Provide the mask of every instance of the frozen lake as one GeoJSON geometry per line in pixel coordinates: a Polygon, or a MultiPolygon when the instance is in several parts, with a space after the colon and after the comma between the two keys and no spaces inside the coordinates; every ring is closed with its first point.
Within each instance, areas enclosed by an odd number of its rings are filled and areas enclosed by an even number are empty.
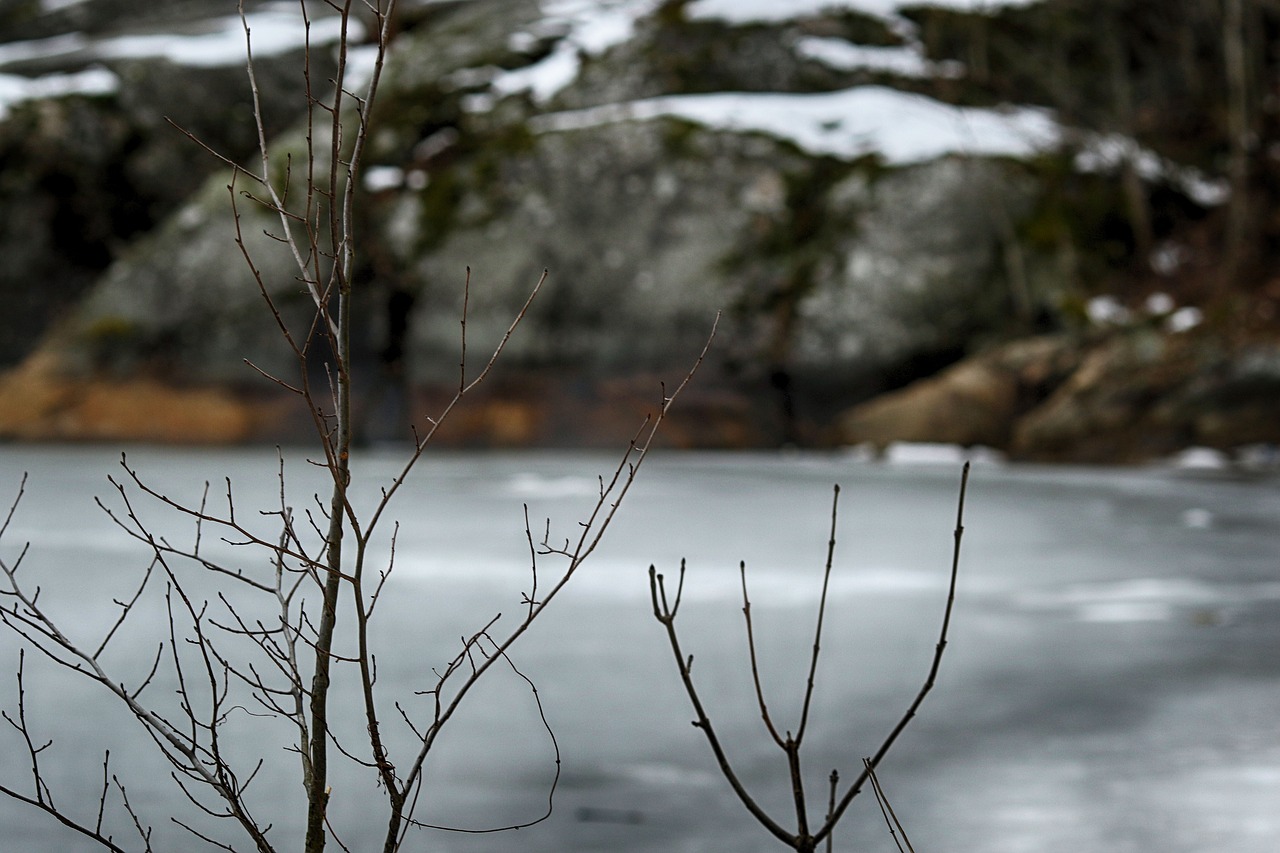
{"type": "MultiPolygon", "coordinates": [[[[1280,480],[1169,469],[1065,469],[977,464],[970,479],[957,607],[938,685],[879,773],[917,851],[943,853],[1138,853],[1275,853],[1280,835],[1280,480]]],[[[564,762],[553,816],[516,833],[473,835],[423,831],[406,850],[554,853],[783,850],[751,820],[721,778],[697,729],[648,597],[648,565],[674,576],[682,556],[689,566],[679,626],[709,713],[745,783],[786,824],[791,813],[785,761],[763,732],[749,678],[736,564],[746,560],[766,690],[780,727],[795,726],[825,554],[833,483],[842,485],[839,541],[805,764],[815,820],[825,805],[825,779],[834,767],[851,779],[919,689],[929,665],[944,604],[960,471],[958,464],[881,464],[833,454],[659,454],[649,460],[605,544],[515,652],[516,663],[536,682],[564,762]]],[[[553,538],[571,535],[615,458],[561,453],[441,454],[427,460],[393,508],[401,526],[392,585],[379,614],[379,687],[410,702],[469,634],[501,610],[512,621],[530,576],[522,503],[535,521],[551,517],[553,538]]],[[[42,584],[42,602],[86,638],[98,636],[146,563],[146,554],[92,505],[118,467],[114,449],[0,447],[0,496],[7,506],[23,470],[31,472],[26,496],[0,549],[8,560],[29,540],[23,574],[42,584]]],[[[527,688],[510,674],[498,674],[451,728],[431,760],[421,819],[474,827],[538,816],[555,766],[527,688]]],[[[157,826],[157,850],[201,849],[169,825],[169,814],[190,811],[133,723],[95,691],[27,655],[28,717],[37,736],[56,740],[42,758],[57,800],[91,820],[106,745],[139,810],[157,826]]],[[[129,459],[165,493],[194,500],[203,481],[233,478],[240,515],[274,500],[274,451],[133,449],[129,459]]],[[[262,757],[261,808],[286,836],[299,825],[297,763],[271,725],[246,725],[237,745],[247,766],[262,757]]],[[[331,817],[351,851],[372,850],[382,794],[346,769],[334,781],[331,817]]],[[[5,849],[30,853],[92,850],[40,812],[6,800],[0,803],[5,849]]],[[[857,798],[836,834],[835,850],[895,850],[870,794],[857,798]]],[[[160,610],[121,637],[111,662],[131,672],[147,665],[166,629],[160,610]]],[[[0,782],[27,790],[30,766],[21,740],[4,724],[0,734],[0,782]]],[[[367,451],[354,462],[366,502],[399,465],[398,453],[367,451]]],[[[293,504],[302,505],[319,480],[299,456],[286,465],[293,504]]],[[[158,529],[180,539],[192,530],[152,503],[139,502],[158,529]]],[[[16,670],[17,642],[0,634],[0,667],[16,670]]],[[[17,692],[11,673],[0,682],[0,703],[13,714],[17,692]]]]}

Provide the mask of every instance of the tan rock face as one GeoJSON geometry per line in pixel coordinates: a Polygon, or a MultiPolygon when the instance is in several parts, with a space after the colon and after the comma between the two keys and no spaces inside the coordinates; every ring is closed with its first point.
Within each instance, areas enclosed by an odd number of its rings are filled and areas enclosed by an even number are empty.
{"type": "MultiPolygon", "coordinates": [[[[1022,340],[970,358],[932,377],[849,410],[840,418],[834,441],[848,444],[910,441],[992,446],[1020,459],[1061,462],[1125,463],[1168,455],[1193,444],[1228,450],[1255,444],[1280,445],[1280,342],[1262,341],[1231,350],[1216,340],[1163,335],[1147,328],[1085,341],[1064,336],[1022,340]]],[[[105,441],[206,444],[305,439],[314,428],[296,399],[222,387],[179,386],[152,379],[114,379],[69,375],[51,354],[41,352],[0,379],[0,440],[105,441]]],[[[452,413],[436,441],[443,445],[479,447],[544,446],[614,447],[629,438],[655,405],[661,378],[651,375],[605,381],[561,377],[557,380],[519,374],[470,397],[452,413]]],[[[684,447],[760,447],[771,441],[753,401],[730,389],[694,386],[664,427],[663,444],[684,447]]],[[[453,391],[415,389],[402,416],[421,427],[442,412],[453,391]]],[[[408,439],[408,420],[367,431],[370,438],[408,439]]]]}
{"type": "Polygon", "coordinates": [[[62,376],[49,364],[37,358],[0,378],[0,438],[13,440],[134,441],[167,443],[220,444],[244,441],[253,438],[266,413],[260,407],[242,401],[219,389],[181,388],[146,379],[116,380],[79,379],[62,376]]]}
{"type": "Polygon", "coordinates": [[[1165,456],[1194,444],[1228,450],[1255,444],[1280,444],[1280,344],[1265,341],[1248,344],[1246,353],[1234,352],[1214,339],[1165,334],[1147,327],[1092,340],[1046,338],[1014,343],[965,361],[937,375],[849,410],[840,422],[842,442],[884,445],[896,440],[994,446],[1019,459],[1059,462],[1130,463],[1165,456]]]}
{"type": "Polygon", "coordinates": [[[871,443],[882,447],[893,441],[935,442],[1008,448],[1018,419],[1042,397],[1045,386],[1054,386],[1075,361],[1066,342],[1052,337],[1019,342],[962,362],[929,379],[923,380],[853,408],[840,421],[841,440],[850,444],[871,443]]]}
{"type": "Polygon", "coordinates": [[[1017,393],[1016,378],[990,363],[965,362],[935,377],[917,382],[898,392],[885,395],[853,410],[843,419],[842,426],[845,439],[853,443],[871,443],[882,446],[892,441],[941,442],[965,445],[1004,446],[1007,442],[1015,411],[1017,393]]]}

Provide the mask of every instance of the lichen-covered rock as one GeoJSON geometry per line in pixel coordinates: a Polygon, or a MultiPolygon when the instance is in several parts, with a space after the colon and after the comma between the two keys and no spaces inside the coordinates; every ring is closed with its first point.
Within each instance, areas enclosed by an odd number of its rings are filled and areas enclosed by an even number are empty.
{"type": "MultiPolygon", "coordinates": [[[[390,423],[456,387],[464,302],[468,376],[482,369],[545,269],[550,277],[504,352],[505,398],[483,399],[467,428],[475,441],[554,443],[598,420],[589,405],[687,367],[720,312],[720,335],[698,381],[707,388],[706,433],[732,444],[921,439],[992,444],[1030,458],[1132,459],[1198,440],[1218,446],[1272,435],[1268,358],[1223,345],[1220,352],[1153,326],[1092,337],[1089,297],[1145,267],[1137,247],[1158,238],[1162,267],[1131,286],[1130,306],[1151,294],[1180,305],[1196,288],[1179,277],[1194,266],[1170,223],[1208,208],[1187,189],[1198,175],[1103,128],[1145,164],[1137,190],[1151,192],[1151,235],[1134,232],[1133,186],[1114,179],[1115,161],[1077,157],[1055,115],[1035,107],[995,108],[1019,28],[1041,26],[1053,16],[911,9],[874,15],[819,10],[784,20],[736,22],[691,16],[687,3],[548,4],[534,0],[468,0],[403,4],[379,93],[357,197],[357,284],[352,304],[356,371],[375,380],[361,410],[369,435],[394,434],[390,423]],[[1051,330],[1082,335],[1002,346],[1001,340],[1051,330]],[[975,352],[982,354],[927,383],[909,385],[975,352]],[[802,133],[760,115],[770,108],[804,126],[802,133]],[[392,386],[400,399],[389,417],[382,401],[392,386]],[[553,400],[573,414],[558,420],[546,407],[553,400]],[[851,405],[908,386],[849,414],[851,405]],[[966,32],[985,34],[963,51],[966,32]]],[[[248,161],[256,140],[239,63],[195,69],[164,55],[109,60],[111,90],[20,104],[0,126],[0,208],[22,211],[0,224],[0,294],[22,317],[0,346],[0,360],[15,358],[44,334],[33,361],[58,382],[122,384],[143,377],[179,391],[188,384],[261,389],[259,371],[292,378],[299,366],[263,302],[260,285],[289,329],[302,336],[314,313],[273,216],[240,195],[238,231],[257,267],[256,278],[239,254],[223,169],[194,145],[170,145],[166,114],[232,157],[248,161]],[[69,304],[61,323],[46,334],[44,320],[69,304]]],[[[273,182],[305,160],[296,52],[258,58],[258,80],[269,127],[273,182]]],[[[127,0],[87,0],[14,26],[27,37],[65,32],[71,17],[92,34],[113,8],[126,23],[147,11],[127,0]]],[[[154,4],[152,23],[189,13],[184,0],[154,4]]],[[[313,49],[313,80],[327,79],[328,50],[313,49]]],[[[6,5],[10,24],[40,6],[6,5]]],[[[323,375],[323,346],[311,352],[312,375],[323,375]]],[[[47,56],[22,73],[51,71],[47,56]]]]}
{"type": "MultiPolygon", "coordinates": [[[[361,228],[365,283],[356,298],[361,357],[374,360],[385,347],[388,306],[396,300],[409,311],[406,366],[414,381],[439,382],[452,375],[466,267],[473,269],[467,319],[473,359],[482,364],[545,268],[551,276],[505,356],[516,369],[542,367],[606,375],[680,366],[698,349],[717,312],[724,312],[722,345],[713,361],[725,367],[722,379],[796,397],[802,411],[811,387],[855,396],[876,389],[880,373],[921,355],[962,350],[969,334],[998,323],[1006,294],[996,287],[1003,220],[1024,211],[1033,188],[1010,166],[960,156],[888,170],[874,157],[848,162],[808,154],[787,141],[760,134],[717,130],[674,117],[564,128],[532,121],[537,107],[516,95],[491,110],[471,110],[465,100],[488,86],[484,70],[534,61],[537,22],[538,4],[514,4],[503,17],[476,0],[404,34],[387,63],[369,155],[361,228]]],[[[241,357],[273,372],[284,368],[268,322],[254,321],[257,297],[245,271],[214,259],[234,257],[226,208],[217,179],[109,271],[60,340],[76,354],[67,363],[78,370],[128,371],[154,367],[211,381],[243,376],[241,357]]],[[[632,65],[625,57],[674,35],[656,18],[640,36],[602,57],[584,59],[584,69],[632,65]]],[[[287,304],[292,280],[287,253],[259,242],[265,280],[287,304]]],[[[560,96],[563,103],[586,103],[595,83],[588,70],[560,96]]],[[[240,229],[251,238],[275,225],[246,206],[240,229]]],[[[710,39],[717,24],[688,27],[681,44],[710,39]]],[[[644,61],[661,62],[657,49],[644,61]]]]}
{"type": "Polygon", "coordinates": [[[997,447],[1016,459],[1053,462],[1137,462],[1171,455],[1187,446],[1204,446],[1229,451],[1256,444],[1280,444],[1280,347],[1256,340],[1232,350],[1210,336],[1167,332],[1146,325],[1098,337],[1053,336],[1011,343],[970,358],[936,375],[848,410],[839,421],[841,441],[884,446],[894,441],[940,442],[997,447]]]}
{"type": "MultiPolygon", "coordinates": [[[[193,26],[213,14],[224,20],[235,10],[184,0],[150,3],[127,0],[91,0],[80,3],[9,11],[14,26],[1,28],[6,39],[50,39],[4,55],[3,72],[20,79],[86,73],[111,84],[90,92],[0,104],[0,296],[8,315],[0,340],[0,366],[15,363],[32,348],[52,322],[88,290],[131,241],[152,230],[202,186],[207,176],[222,167],[217,158],[183,134],[188,132],[208,148],[236,161],[247,156],[258,144],[252,119],[251,92],[243,60],[233,56],[230,62],[186,62],[108,39],[125,27],[193,26]]],[[[271,136],[290,125],[305,109],[299,50],[260,56],[256,64],[258,90],[271,136]]],[[[333,61],[328,52],[317,50],[312,71],[320,81],[332,75],[333,61]]]]}
{"type": "Polygon", "coordinates": [[[1169,335],[1150,330],[1138,330],[1109,338],[1088,351],[1077,370],[1040,406],[1017,423],[1009,448],[1017,457],[1049,461],[1131,462],[1169,455],[1187,446],[1208,446],[1228,451],[1249,445],[1280,443],[1280,354],[1275,343],[1252,342],[1240,348],[1225,347],[1207,335],[1169,335]]]}
{"type": "Polygon", "coordinates": [[[840,441],[850,444],[872,444],[882,448],[896,441],[941,443],[1009,449],[1018,423],[1076,370],[1081,355],[1074,341],[1063,337],[1041,337],[1010,344],[963,361],[930,378],[923,379],[900,390],[880,396],[845,413],[840,420],[840,441]]]}

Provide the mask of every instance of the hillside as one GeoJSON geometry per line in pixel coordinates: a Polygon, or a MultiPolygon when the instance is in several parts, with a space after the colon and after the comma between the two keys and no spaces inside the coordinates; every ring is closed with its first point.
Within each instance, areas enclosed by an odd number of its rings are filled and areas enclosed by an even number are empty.
{"type": "MultiPolygon", "coordinates": [[[[1280,279],[1275,279],[1277,166],[1275,139],[1279,12],[1243,2],[1239,21],[1222,14],[1233,4],[1084,0],[931,3],[719,0],[463,0],[403,3],[364,179],[360,362],[369,380],[366,437],[399,437],[404,410],[421,411],[453,380],[464,269],[473,269],[468,328],[475,341],[495,340],[544,268],[552,274],[487,396],[451,437],[469,444],[594,444],[616,436],[700,347],[717,310],[724,316],[713,356],[669,440],[686,446],[830,445],[903,439],[991,445],[1024,459],[1134,461],[1201,444],[1227,449],[1280,442],[1280,279]]],[[[234,5],[207,19],[215,4],[24,0],[0,4],[0,295],[10,307],[0,343],[0,435],[16,438],[126,438],[215,441],[288,438],[293,424],[244,358],[269,371],[284,357],[246,271],[235,262],[224,174],[165,117],[236,159],[254,151],[234,5]]],[[[286,3],[250,8],[276,158],[298,146],[300,44],[286,3]]],[[[283,265],[274,279],[286,304],[293,284],[283,265]]]]}

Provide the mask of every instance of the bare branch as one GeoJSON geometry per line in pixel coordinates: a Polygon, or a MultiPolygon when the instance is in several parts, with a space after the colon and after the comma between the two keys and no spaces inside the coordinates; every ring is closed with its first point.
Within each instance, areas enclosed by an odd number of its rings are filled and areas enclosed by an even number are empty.
{"type": "Polygon", "coordinates": [[[675,626],[675,619],[683,583],[685,563],[681,561],[680,580],[674,606],[669,604],[663,575],[659,574],[652,565],[649,570],[651,599],[656,619],[664,626],[682,683],[695,711],[694,726],[702,731],[712,750],[722,774],[747,809],[765,829],[789,846],[795,846],[795,836],[773,820],[755,800],[745,787],[734,770],[707,715],[691,675],[692,655],[686,657],[681,648],[675,626]]]}
{"type": "Polygon", "coordinates": [[[965,499],[971,463],[966,462],[963,467],[960,484],[948,594],[941,627],[932,662],[923,686],[900,719],[871,758],[868,765],[845,793],[827,823],[814,837],[819,841],[830,832],[854,798],[859,794],[872,772],[879,764],[914,717],[925,698],[934,686],[944,650],[947,644],[947,637],[954,605],[962,536],[964,531],[963,520],[965,499]]]}
{"type": "Polygon", "coordinates": [[[908,839],[905,830],[889,802],[884,792],[869,758],[863,758],[864,767],[872,786],[874,795],[899,853],[914,853],[914,849],[908,839]]]}
{"type": "MultiPolygon", "coordinates": [[[[691,675],[693,658],[682,651],[675,624],[686,565],[681,561],[680,582],[673,605],[669,602],[663,576],[650,566],[650,591],[654,618],[664,627],[682,683],[696,714],[693,726],[702,730],[723,775],[744,806],[764,828],[799,853],[812,853],[825,838],[829,852],[832,847],[832,833],[847,807],[870,778],[879,798],[884,796],[873,776],[876,767],[908,724],[935,683],[948,633],[954,604],[962,534],[964,504],[970,465],[965,463],[961,479],[948,596],[934,657],[923,687],[872,758],[864,761],[865,768],[842,798],[838,798],[839,774],[831,771],[827,814],[818,832],[810,834],[801,766],[801,744],[809,719],[835,549],[839,491],[838,485],[833,492],[830,533],[807,681],[804,690],[800,721],[796,733],[779,734],[771,719],[761,684],[744,563],[740,563],[744,616],[753,683],[760,712],[772,739],[786,754],[796,816],[796,833],[789,832],[771,817],[748,792],[732,766],[709,719],[691,675]]],[[[889,826],[897,828],[910,848],[895,815],[889,826]]],[[[882,800],[882,807],[891,815],[887,802],[882,800]]]]}
{"type": "Polygon", "coordinates": [[[826,605],[836,543],[836,531],[840,488],[837,483],[833,488],[831,516],[831,525],[819,607],[817,616],[811,661],[804,697],[801,718],[795,737],[795,741],[797,745],[801,742],[807,725],[812,698],[815,687],[815,679],[819,657],[826,605]]]}
{"type": "Polygon", "coordinates": [[[786,748],[784,740],[773,724],[763,692],[758,663],[754,634],[754,630],[747,584],[745,561],[741,561],[739,566],[743,603],[742,611],[744,616],[751,673],[759,710],[763,721],[771,737],[779,748],[786,748]]]}

